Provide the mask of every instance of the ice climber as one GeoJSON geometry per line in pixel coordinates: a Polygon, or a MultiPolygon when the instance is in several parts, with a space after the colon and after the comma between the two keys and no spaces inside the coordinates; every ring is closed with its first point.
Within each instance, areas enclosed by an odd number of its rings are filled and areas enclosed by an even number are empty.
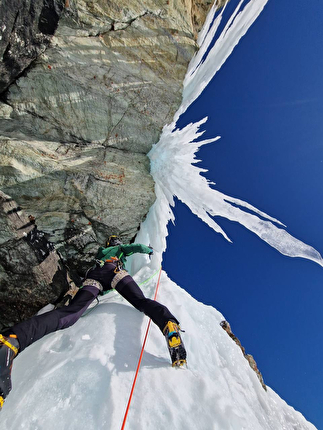
{"type": "Polygon", "coordinates": [[[27,347],[47,334],[73,325],[81,316],[96,297],[109,290],[114,289],[137,309],[147,315],[160,329],[165,336],[170,354],[173,366],[180,366],[186,363],[186,352],[180,334],[179,322],[170,312],[167,307],[153,300],[146,298],[137,284],[124,268],[126,257],[136,253],[153,254],[153,249],[141,244],[132,244],[124,245],[117,236],[110,236],[105,247],[99,248],[95,265],[88,270],[82,286],[71,301],[69,305],[60,307],[36,316],[15,325],[0,334],[0,411],[3,405],[4,400],[11,390],[11,371],[13,359],[27,347]]]}

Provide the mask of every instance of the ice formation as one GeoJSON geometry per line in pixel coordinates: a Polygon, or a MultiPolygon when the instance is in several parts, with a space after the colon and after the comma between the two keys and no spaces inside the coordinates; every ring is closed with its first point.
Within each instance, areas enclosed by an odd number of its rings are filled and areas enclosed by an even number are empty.
{"type": "Polygon", "coordinates": [[[217,232],[222,234],[226,239],[230,240],[220,226],[212,217],[219,216],[239,223],[253,232],[263,240],[283,254],[292,257],[302,257],[313,261],[323,266],[323,260],[320,254],[312,247],[295,238],[288,233],[281,222],[241,200],[230,197],[210,187],[211,183],[199,173],[207,171],[194,165],[199,161],[195,156],[201,146],[216,141],[219,137],[206,140],[201,139],[202,133],[199,127],[206,122],[207,118],[195,123],[190,123],[181,129],[177,128],[177,120],[203,91],[231,53],[236,45],[264,8],[268,0],[250,0],[246,5],[244,1],[240,2],[212,46],[213,41],[223,18],[223,11],[216,16],[216,10],[213,6],[199,38],[201,48],[191,62],[184,83],[183,102],[175,116],[173,123],[165,126],[160,140],[152,149],[149,154],[151,161],[151,172],[155,180],[157,199],[141,229],[138,240],[150,243],[161,253],[166,249],[167,224],[169,220],[175,220],[170,206],[174,206],[174,195],[191,209],[190,210],[217,232]],[[161,233],[158,237],[158,243],[147,234],[147,229],[153,231],[150,224],[157,225],[161,233]]]}

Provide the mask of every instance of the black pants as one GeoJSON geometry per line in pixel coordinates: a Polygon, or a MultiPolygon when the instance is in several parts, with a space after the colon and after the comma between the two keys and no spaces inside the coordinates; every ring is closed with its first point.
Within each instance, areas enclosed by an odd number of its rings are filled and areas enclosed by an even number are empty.
{"type": "Polygon", "coordinates": [[[163,305],[156,301],[146,298],[141,290],[134,280],[130,276],[120,281],[115,288],[119,293],[122,296],[138,310],[144,313],[159,327],[162,332],[165,327],[167,321],[172,320],[179,323],[177,319],[171,314],[167,307],[163,305]],[[130,281],[126,283],[127,280],[130,281]],[[129,278],[132,280],[127,279],[129,278]]]}
{"type": "MultiPolygon", "coordinates": [[[[99,293],[98,288],[91,286],[86,286],[79,290],[70,304],[43,314],[35,316],[10,328],[4,335],[12,333],[16,334],[20,345],[19,353],[27,347],[47,334],[73,325],[81,316],[99,293]]],[[[176,319],[165,306],[155,301],[146,298],[137,284],[129,275],[118,283],[115,289],[129,302],[138,310],[145,313],[159,327],[162,332],[168,320],[173,320],[178,323],[176,319]]]]}

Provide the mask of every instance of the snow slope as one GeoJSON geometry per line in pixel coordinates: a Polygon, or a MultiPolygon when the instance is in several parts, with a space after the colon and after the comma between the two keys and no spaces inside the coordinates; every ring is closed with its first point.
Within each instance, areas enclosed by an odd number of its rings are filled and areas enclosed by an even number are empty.
{"type": "MultiPolygon", "coordinates": [[[[155,430],[169,428],[177,430],[249,430],[272,429],[299,430],[316,429],[301,414],[288,405],[269,387],[266,393],[239,348],[219,325],[224,318],[216,309],[198,302],[172,282],[163,271],[157,299],[169,307],[180,321],[185,332],[183,336],[188,355],[188,368],[172,369],[165,342],[157,326],[151,326],[133,399],[125,428],[135,430],[155,430]]],[[[147,317],[135,310],[116,293],[112,292],[102,298],[100,304],[70,328],[47,336],[31,346],[15,359],[12,376],[13,390],[6,400],[0,419],[1,430],[25,429],[30,430],[85,430],[121,429],[123,419],[147,324],[147,317]]],[[[151,262],[145,255],[131,257],[131,271],[147,296],[153,298],[167,232],[167,223],[173,217],[170,206],[173,202],[173,195],[177,195],[204,221],[217,231],[225,234],[209,215],[219,214],[241,223],[287,255],[300,255],[322,264],[318,252],[294,238],[281,228],[276,226],[279,222],[245,203],[231,198],[209,188],[209,183],[199,174],[201,170],[192,165],[198,147],[207,142],[191,143],[198,137],[200,124],[191,124],[182,130],[176,130],[176,116],[172,125],[166,126],[161,140],[151,151],[152,169],[156,182],[157,199],[139,233],[137,241],[152,244],[156,252],[151,262]]],[[[203,89],[262,10],[267,0],[252,0],[239,3],[234,15],[207,56],[209,43],[222,16],[213,19],[212,11],[200,37],[206,44],[192,61],[185,83],[183,103],[178,113],[177,118],[203,89]]]]}
{"type": "MultiPolygon", "coordinates": [[[[180,320],[186,332],[183,336],[188,353],[188,369],[171,369],[167,348],[162,335],[156,326],[151,326],[133,399],[125,428],[131,430],[154,430],[169,428],[181,430],[206,430],[315,429],[302,415],[289,406],[270,389],[266,393],[239,348],[219,325],[223,316],[213,308],[198,302],[170,280],[163,271],[157,298],[171,309],[180,320]]],[[[148,319],[133,308],[116,293],[111,293],[102,299],[100,305],[70,328],[47,336],[25,350],[14,362],[13,377],[14,388],[8,397],[1,415],[1,429],[56,430],[85,430],[121,429],[122,423],[148,319]]],[[[142,287],[148,296],[153,297],[158,275],[142,287]]],[[[135,279],[139,282],[148,278],[151,272],[148,268],[143,268],[135,279]]]]}

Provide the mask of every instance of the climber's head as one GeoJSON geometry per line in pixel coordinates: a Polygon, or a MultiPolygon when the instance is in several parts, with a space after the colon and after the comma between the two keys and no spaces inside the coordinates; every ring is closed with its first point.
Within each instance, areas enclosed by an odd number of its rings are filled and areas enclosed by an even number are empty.
{"type": "Polygon", "coordinates": [[[106,243],[106,247],[110,247],[120,245],[122,244],[122,242],[119,237],[115,235],[110,235],[106,243]]]}

